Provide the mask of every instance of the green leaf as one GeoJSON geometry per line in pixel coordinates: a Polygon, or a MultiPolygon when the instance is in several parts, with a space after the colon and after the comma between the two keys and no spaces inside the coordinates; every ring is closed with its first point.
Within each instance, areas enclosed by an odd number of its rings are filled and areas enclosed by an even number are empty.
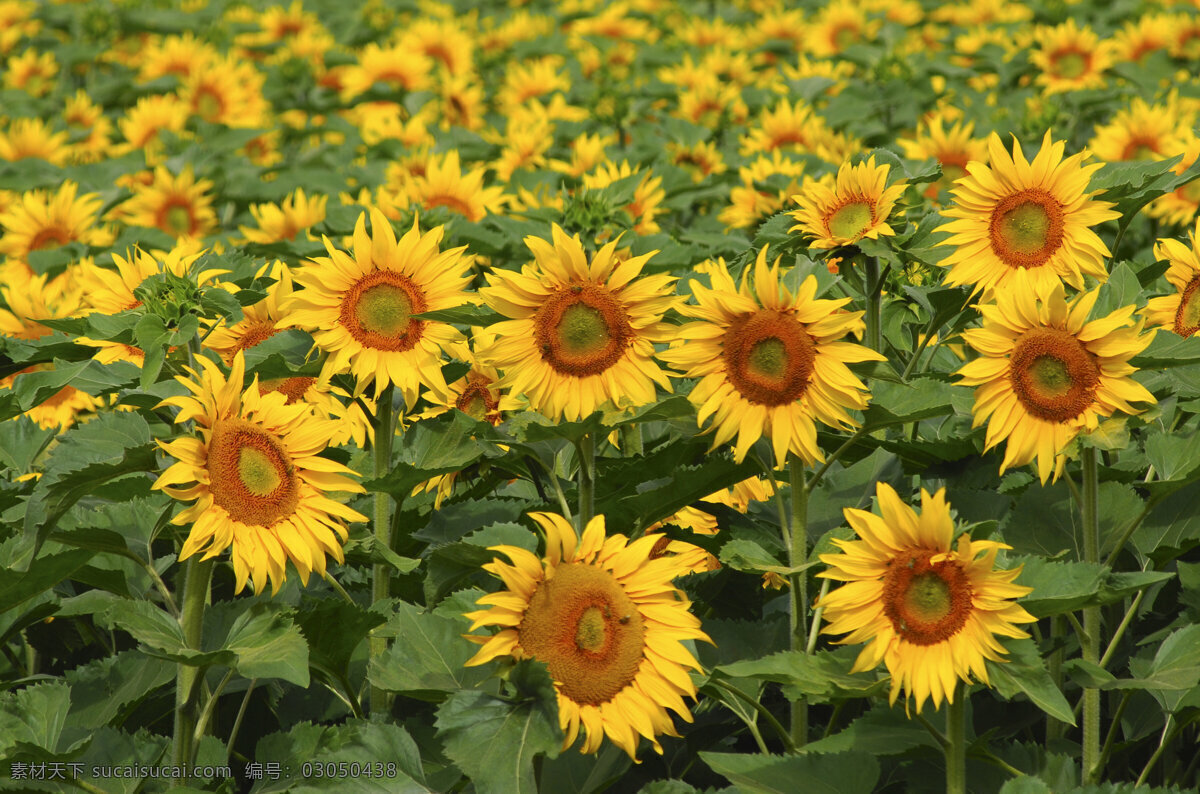
{"type": "MultiPolygon", "coordinates": [[[[76,549],[38,557],[25,571],[18,571],[11,567],[0,568],[0,614],[5,612],[49,590],[88,563],[95,554],[89,550],[76,549]]],[[[15,538],[0,544],[0,550],[9,551],[17,543],[15,538]]]]}
{"type": "Polygon", "coordinates": [[[844,652],[819,651],[811,655],[798,651],[785,651],[755,660],[746,660],[718,666],[713,673],[735,678],[752,678],[781,684],[785,695],[790,699],[808,698],[812,702],[823,702],[836,699],[865,697],[886,689],[886,681],[880,679],[874,672],[849,674],[851,663],[844,652]]]}
{"type": "Polygon", "coordinates": [[[275,794],[281,792],[341,791],[368,794],[377,794],[428,792],[418,747],[406,730],[399,725],[350,719],[342,725],[324,726],[303,722],[295,725],[285,732],[271,734],[262,738],[255,747],[254,758],[260,763],[278,763],[289,770],[275,781],[265,777],[253,789],[256,794],[275,794]],[[320,765],[321,775],[302,776],[304,763],[312,764],[310,771],[320,765]],[[360,774],[350,776],[356,763],[360,774]]]}
{"type": "Polygon", "coordinates": [[[37,747],[53,754],[58,750],[59,740],[65,726],[70,704],[70,688],[64,681],[39,683],[0,695],[0,755],[6,755],[19,741],[37,747]]]}
{"type": "Polygon", "coordinates": [[[24,474],[30,471],[33,463],[57,434],[56,428],[42,428],[27,416],[19,416],[15,420],[0,422],[0,465],[19,474],[24,474]]]}
{"type": "Polygon", "coordinates": [[[1165,710],[1176,712],[1184,704],[1192,706],[1200,705],[1200,699],[1194,693],[1196,687],[1200,685],[1200,625],[1189,625],[1175,631],[1160,644],[1152,659],[1137,657],[1130,660],[1130,671],[1135,678],[1111,681],[1104,685],[1104,689],[1143,689],[1149,692],[1165,710]]]}
{"type": "Polygon", "coordinates": [[[808,754],[787,756],[700,752],[700,757],[712,770],[730,780],[740,791],[755,794],[796,794],[799,781],[803,781],[803,791],[807,794],[868,794],[874,791],[880,772],[878,760],[866,753],[852,752],[829,754],[808,754]]]}
{"type": "Polygon", "coordinates": [[[918,747],[939,748],[929,732],[907,716],[903,708],[898,705],[891,708],[877,706],[855,720],[842,731],[806,745],[805,751],[811,753],[829,753],[853,750],[868,753],[874,756],[898,755],[918,747]]]}
{"type": "Polygon", "coordinates": [[[1153,508],[1132,535],[1132,544],[1139,553],[1160,562],[1172,559],[1184,551],[1200,544],[1200,513],[1195,508],[1200,495],[1200,483],[1192,482],[1166,497],[1153,508]]]}
{"type": "Polygon", "coordinates": [[[528,661],[519,663],[513,673],[522,680],[522,691],[528,696],[516,702],[478,691],[460,691],[455,693],[438,708],[436,725],[447,756],[473,780],[478,790],[506,794],[535,794],[537,790],[533,764],[535,756],[542,755],[553,758],[559,755],[563,737],[560,729],[552,679],[543,665],[528,661]],[[537,692],[536,698],[527,695],[537,692]]]}
{"type": "Polygon", "coordinates": [[[1100,286],[1097,300],[1091,314],[1092,317],[1103,317],[1124,307],[1137,304],[1142,288],[1137,276],[1127,262],[1120,262],[1111,269],[1108,279],[1100,286]]]}
{"type": "Polygon", "coordinates": [[[1173,578],[1174,574],[1168,572],[1146,571],[1113,573],[1106,566],[1096,563],[1047,561],[1039,556],[1023,559],[1024,568],[1017,580],[1018,584],[1033,587],[1034,591],[1021,600],[1021,605],[1038,618],[1071,612],[1087,606],[1102,605],[1122,600],[1138,591],[1173,578]]]}
{"type": "Polygon", "coordinates": [[[304,637],[292,619],[290,609],[270,603],[257,603],[239,615],[231,628],[222,648],[235,654],[237,672],[247,678],[278,678],[304,688],[309,686],[309,649],[304,637]]]}
{"type": "Polygon", "coordinates": [[[776,558],[755,542],[744,539],[734,539],[722,546],[719,557],[722,563],[736,570],[755,573],[772,572],[785,576],[806,570],[820,564],[818,559],[796,568],[780,565],[776,558]]]}
{"type": "Polygon", "coordinates": [[[1000,794],[1053,794],[1052,789],[1040,778],[1024,775],[1006,781],[1000,789],[1000,794]]]}
{"type": "Polygon", "coordinates": [[[412,315],[415,319],[461,325],[486,327],[505,320],[510,319],[485,306],[463,305],[463,306],[426,312],[412,315]]]}
{"type": "Polygon", "coordinates": [[[1182,154],[1168,159],[1151,162],[1128,162],[1108,163],[1091,178],[1089,189],[1102,191],[1098,198],[1115,204],[1114,210],[1121,214],[1119,225],[1123,230],[1140,209],[1153,200],[1200,176],[1200,161],[1195,162],[1182,175],[1172,172],[1182,159],[1182,154]]]}
{"type": "Polygon", "coordinates": [[[1116,680],[1114,675],[1097,664],[1081,659],[1070,659],[1063,663],[1063,671],[1077,684],[1083,688],[1098,688],[1116,680]]]}
{"type": "Polygon", "coordinates": [[[383,491],[401,500],[407,498],[415,486],[435,476],[460,471],[489,454],[499,454],[494,445],[477,440],[475,435],[491,433],[491,425],[478,422],[459,412],[454,412],[450,422],[428,420],[418,422],[400,436],[398,455],[389,473],[383,477],[365,482],[364,487],[370,491],[383,491]]]}
{"type": "Polygon", "coordinates": [[[449,693],[475,687],[493,673],[489,666],[467,668],[465,664],[479,648],[462,637],[463,627],[454,620],[431,613],[405,601],[394,601],[394,611],[385,627],[376,630],[376,635],[394,639],[385,653],[369,665],[368,678],[373,685],[382,689],[428,700],[441,700],[449,693]]]}
{"type": "Polygon", "coordinates": [[[1154,369],[1187,366],[1200,361],[1200,337],[1182,338],[1170,332],[1160,331],[1144,351],[1130,359],[1130,364],[1140,369],[1154,369]]]}
{"type": "Polygon", "coordinates": [[[1163,433],[1158,433],[1149,436],[1146,440],[1145,449],[1147,457],[1155,469],[1157,479],[1161,481],[1179,481],[1193,479],[1200,474],[1200,433],[1194,433],[1187,436],[1163,433]]]}
{"type": "Polygon", "coordinates": [[[55,358],[51,369],[24,373],[15,378],[12,389],[17,405],[0,412],[0,420],[11,418],[40,404],[54,396],[64,387],[69,385],[93,396],[108,393],[133,383],[139,371],[136,366],[128,362],[117,362],[106,365],[92,359],[70,362],[55,358]]]}
{"type": "Polygon", "coordinates": [[[1007,661],[1000,663],[987,660],[988,676],[995,691],[1007,701],[1020,694],[1024,694],[1045,713],[1062,722],[1072,725],[1076,724],[1071,706],[1051,678],[1034,642],[1029,639],[1014,640],[1003,638],[999,640],[1009,652],[1002,657],[1007,661]]]}
{"type": "Polygon", "coordinates": [[[73,687],[69,719],[72,726],[88,729],[98,728],[113,721],[131,705],[141,701],[151,692],[172,682],[178,667],[165,659],[151,657],[133,650],[128,650],[95,661],[67,672],[64,679],[73,687]]]}
{"type": "Polygon", "coordinates": [[[927,377],[920,377],[912,379],[907,385],[884,382],[872,383],[872,400],[864,416],[864,428],[873,429],[953,413],[951,396],[955,388],[946,382],[927,377]]]}
{"type": "Polygon", "coordinates": [[[150,648],[175,654],[187,649],[179,622],[163,610],[148,601],[123,598],[113,594],[94,591],[88,594],[87,608],[91,610],[97,623],[106,628],[118,628],[124,630],[140,643],[150,648]]]}
{"type": "Polygon", "coordinates": [[[314,665],[320,665],[336,673],[346,675],[351,657],[357,646],[367,638],[371,630],[387,620],[384,616],[338,598],[310,599],[303,600],[294,619],[308,644],[310,662],[314,665]]]}

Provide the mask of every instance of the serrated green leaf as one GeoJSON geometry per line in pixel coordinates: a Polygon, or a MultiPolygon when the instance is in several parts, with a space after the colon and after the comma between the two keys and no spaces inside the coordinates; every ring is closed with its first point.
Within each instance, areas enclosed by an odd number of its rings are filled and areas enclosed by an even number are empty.
{"type": "Polygon", "coordinates": [[[1004,662],[987,661],[988,677],[994,689],[1000,697],[1010,700],[1019,694],[1024,694],[1045,713],[1058,720],[1072,725],[1076,724],[1072,708],[1049,674],[1035,644],[1029,639],[1014,640],[1003,637],[1000,641],[1008,652],[1003,658],[1004,662]]]}
{"type": "Polygon", "coordinates": [[[868,753],[875,757],[901,754],[918,747],[939,747],[928,731],[906,715],[903,708],[899,704],[890,708],[877,706],[839,732],[806,745],[805,750],[812,753],[833,753],[853,750],[868,753]]]}
{"type": "Polygon", "coordinates": [[[88,729],[98,728],[111,722],[128,706],[141,700],[156,689],[165,686],[175,679],[177,668],[172,662],[152,657],[129,649],[66,672],[65,679],[73,687],[69,717],[72,726],[88,729]]]}
{"type": "Polygon", "coordinates": [[[955,387],[948,383],[927,377],[912,379],[907,385],[884,382],[872,384],[872,397],[870,405],[864,415],[864,427],[871,429],[953,413],[951,397],[955,387]]]}
{"type": "Polygon", "coordinates": [[[370,631],[387,620],[383,615],[346,602],[342,599],[327,598],[323,599],[309,599],[301,603],[295,617],[295,621],[308,644],[310,661],[314,665],[320,665],[336,673],[345,674],[355,648],[368,637],[370,631]]]}
{"type": "Polygon", "coordinates": [[[755,573],[773,572],[785,576],[804,571],[821,564],[818,559],[796,568],[780,565],[776,558],[755,542],[745,539],[734,539],[722,546],[719,556],[722,563],[736,570],[755,573]]]}
{"type": "Polygon", "coordinates": [[[70,706],[70,687],[63,681],[36,683],[15,691],[0,694],[0,755],[6,755],[11,748],[20,741],[54,754],[59,748],[59,740],[64,728],[70,706]]]}
{"type": "Polygon", "coordinates": [[[372,685],[388,691],[399,692],[429,700],[441,700],[449,693],[474,687],[493,673],[488,666],[467,668],[463,666],[479,648],[463,638],[463,627],[451,619],[427,612],[412,604],[402,601],[394,601],[394,610],[385,627],[377,630],[377,635],[394,639],[385,653],[370,664],[367,675],[372,685]]]}
{"type": "Polygon", "coordinates": [[[731,781],[739,791],[755,794],[796,794],[798,781],[803,781],[804,794],[868,794],[873,791],[880,774],[879,764],[875,758],[865,753],[852,752],[829,754],[811,754],[786,756],[701,752],[699,757],[714,771],[731,781]]]}
{"type": "MultiPolygon", "coordinates": [[[[91,550],[75,549],[37,557],[25,571],[19,571],[6,564],[0,571],[0,614],[5,612],[49,590],[88,563],[94,554],[91,550]]],[[[0,544],[0,550],[7,556],[17,544],[15,538],[0,544]]]]}
{"type": "Polygon", "coordinates": [[[791,699],[808,698],[812,703],[845,698],[865,697],[886,687],[886,682],[873,673],[848,673],[850,662],[840,654],[828,651],[819,651],[811,655],[798,651],[785,651],[755,660],[745,660],[720,666],[714,669],[714,673],[734,678],[750,678],[782,684],[785,695],[791,699]]]}
{"type": "Polygon", "coordinates": [[[1148,691],[1166,711],[1176,712],[1185,704],[1193,706],[1200,705],[1200,693],[1196,690],[1200,683],[1200,625],[1189,625],[1172,632],[1158,647],[1152,658],[1136,657],[1130,660],[1130,671],[1135,678],[1110,681],[1104,685],[1103,689],[1142,689],[1148,691]]]}
{"type": "Polygon", "coordinates": [[[309,686],[309,648],[302,633],[292,620],[290,610],[273,604],[260,603],[254,605],[239,616],[231,628],[222,648],[235,654],[237,672],[247,678],[276,678],[304,687],[309,686]]]}

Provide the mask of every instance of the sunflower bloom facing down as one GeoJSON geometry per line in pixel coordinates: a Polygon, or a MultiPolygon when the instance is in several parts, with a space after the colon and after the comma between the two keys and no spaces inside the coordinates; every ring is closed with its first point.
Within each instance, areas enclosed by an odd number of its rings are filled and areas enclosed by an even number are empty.
{"type": "Polygon", "coordinates": [[[1003,662],[1006,651],[993,635],[1021,638],[1029,636],[1015,625],[1036,620],[1013,600],[1029,593],[1031,588],[1013,584],[1021,569],[994,570],[997,550],[1011,547],[994,541],[973,541],[965,533],[953,544],[954,526],[943,488],[932,496],[922,488],[920,515],[902,501],[890,485],[877,483],[876,503],[881,514],[845,507],[844,516],[859,538],[853,541],[833,540],[842,552],[819,555],[822,562],[831,567],[817,576],[846,583],[818,601],[828,623],[823,633],[848,634],[838,644],[866,643],[851,672],[870,670],[883,661],[892,677],[889,701],[894,703],[902,690],[915,698],[918,713],[928,697],[938,709],[943,699],[952,703],[957,680],[989,682],[985,660],[1003,662]]]}
{"type": "Polygon", "coordinates": [[[588,258],[578,236],[569,237],[556,224],[552,230],[553,243],[531,236],[524,240],[536,259],[519,273],[497,270],[488,275],[489,286],[479,291],[487,304],[510,319],[491,326],[496,339],[479,352],[480,358],[503,371],[503,384],[514,395],[526,394],[532,408],[554,419],[581,420],[609,402],[618,408],[644,405],[656,399],[655,384],[670,392],[668,376],[654,363],[654,343],[668,341],[672,328],[662,321],[662,315],[678,301],[669,291],[675,278],[659,275],[637,278],[651,254],[620,259],[613,241],[588,258]]]}
{"type": "Polygon", "coordinates": [[[1149,324],[1172,331],[1182,337],[1194,336],[1200,329],[1200,297],[1197,293],[1200,288],[1200,218],[1194,231],[1189,232],[1190,247],[1176,239],[1159,239],[1154,250],[1155,260],[1168,260],[1169,267],[1165,275],[1168,282],[1177,290],[1175,295],[1150,298],[1144,310],[1144,316],[1149,324]]]}
{"type": "Polygon", "coordinates": [[[439,366],[444,345],[460,340],[461,334],[449,324],[412,318],[416,314],[461,306],[467,300],[463,289],[469,278],[463,273],[470,263],[462,256],[463,247],[441,251],[442,227],[422,233],[414,220],[412,228],[397,241],[390,223],[379,209],[371,209],[371,235],[366,230],[366,213],[360,214],[353,236],[353,255],[335,248],[327,238],[323,238],[329,256],[310,260],[294,278],[303,287],[283,309],[287,313],[280,323],[309,330],[317,346],[329,353],[322,379],[349,369],[361,387],[374,380],[376,398],[388,384],[395,384],[410,405],[416,402],[421,385],[440,395],[447,391],[439,366]]]}
{"type": "Polygon", "coordinates": [[[580,538],[566,519],[550,513],[531,513],[547,537],[544,559],[513,545],[490,547],[508,557],[511,564],[498,559],[482,567],[502,579],[508,590],[482,597],[476,602],[489,608],[466,614],[474,629],[490,625],[502,627],[496,635],[469,637],[483,646],[466,664],[473,667],[505,655],[517,659],[535,658],[545,663],[554,679],[565,749],[574,744],[582,727],[585,737],[581,752],[596,753],[605,735],[634,759],[641,734],[662,754],[657,734],[676,735],[668,709],[690,723],[692,718],[683,698],[697,695],[686,668],[702,670],[683,641],[709,639],[688,609],[690,603],[671,581],[687,572],[686,565],[677,555],[650,556],[659,539],[650,535],[631,542],[623,535],[606,536],[603,515],[591,519],[580,538]]]}
{"type": "Polygon", "coordinates": [[[852,330],[862,329],[861,313],[841,310],[850,300],[817,300],[817,278],[809,275],[794,296],[781,282],[779,266],[768,267],[765,247],[759,253],[754,270],[754,291],[744,276],[739,289],[722,262],[710,268],[711,290],[692,282],[698,305],[680,307],[681,314],[701,319],[678,328],[676,345],[659,356],[682,371],[684,377],[700,379],[688,397],[698,408],[698,421],[702,426],[710,416],[714,448],[737,437],[733,455],[740,463],[753,444],[765,435],[771,439],[777,463],[785,462],[789,451],[810,464],[825,459],[816,442],[816,420],[841,429],[857,425],[846,409],[865,410],[868,398],[864,384],[845,366],[849,363],[884,360],[869,348],[839,340],[852,330]]]}
{"type": "Polygon", "coordinates": [[[987,422],[986,450],[1007,439],[1006,452],[1000,471],[1036,460],[1039,477],[1043,484],[1052,473],[1056,479],[1065,464],[1064,448],[1082,431],[1095,430],[1100,419],[1118,410],[1128,414],[1140,413],[1130,402],[1156,402],[1152,394],[1129,376],[1137,370],[1127,362],[1149,345],[1154,333],[1142,334],[1142,320],[1133,321],[1134,306],[1127,306],[1089,323],[1088,316],[1099,295],[1096,289],[1067,302],[1062,284],[1038,285],[1027,275],[1019,272],[1011,286],[997,292],[995,303],[979,306],[984,327],[963,331],[964,340],[981,355],[958,370],[961,385],[975,386],[974,427],[987,422]]]}
{"type": "Polygon", "coordinates": [[[852,244],[864,238],[877,239],[881,236],[891,236],[895,233],[887,221],[905,187],[903,181],[886,188],[886,182],[890,167],[887,163],[877,167],[873,156],[865,162],[854,165],[845,162],[839,169],[833,189],[818,180],[809,181],[799,194],[791,196],[801,207],[790,214],[800,223],[788,230],[812,236],[811,247],[821,249],[833,248],[852,244]]]}
{"type": "Polygon", "coordinates": [[[974,292],[986,296],[1020,270],[1028,272],[1036,285],[1051,285],[1062,280],[1081,290],[1085,274],[1103,281],[1108,277],[1103,261],[1111,253],[1090,227],[1119,216],[1110,203],[1093,200],[1087,190],[1089,177],[1101,164],[1081,165],[1088,156],[1086,150],[1063,160],[1065,141],[1053,142],[1049,131],[1032,163],[1027,160],[1015,138],[1011,156],[995,133],[988,140],[990,166],[976,161],[968,164],[968,176],[958,180],[952,207],[941,214],[954,219],[938,229],[951,235],[939,244],[957,247],[941,264],[950,268],[944,279],[949,286],[972,284],[974,292]]]}
{"type": "Polygon", "coordinates": [[[286,578],[285,563],[290,560],[306,585],[311,572],[324,575],[327,555],[342,563],[342,544],[348,536],[343,521],[367,521],[366,517],[325,495],[328,491],[363,492],[362,486],[347,476],[355,472],[318,454],[326,448],[334,424],[313,415],[311,407],[303,402],[289,406],[283,393],[262,393],[256,381],[243,391],[244,359],[239,353],[227,380],[215,363],[200,356],[201,372],[191,371],[193,378],[177,378],[193,395],[168,398],[161,404],[179,407],[176,423],[195,419],[200,438],[186,437],[159,445],[178,461],[161,474],[153,486],[180,500],[196,501],[173,519],[175,525],[192,525],[179,557],[180,561],[202,551],[206,560],[230,548],[238,592],[252,579],[256,594],[270,581],[274,594],[286,578]]]}

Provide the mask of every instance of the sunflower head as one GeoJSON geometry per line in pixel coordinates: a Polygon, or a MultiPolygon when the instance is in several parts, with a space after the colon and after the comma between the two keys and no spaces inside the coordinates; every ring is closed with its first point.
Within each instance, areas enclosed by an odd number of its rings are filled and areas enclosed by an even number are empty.
{"type": "Polygon", "coordinates": [[[650,535],[631,542],[623,535],[606,536],[603,515],[591,520],[580,537],[567,519],[550,513],[531,513],[531,517],[546,534],[545,556],[540,558],[520,547],[492,546],[511,562],[497,559],[483,567],[503,580],[508,590],[481,597],[477,603],[488,608],[466,614],[473,621],[471,630],[490,625],[502,628],[492,636],[467,636],[483,646],[467,665],[479,665],[499,657],[538,659],[546,664],[555,681],[561,726],[566,734],[564,749],[574,744],[582,728],[585,737],[582,752],[595,753],[605,735],[635,759],[640,736],[649,740],[657,752],[662,753],[657,734],[677,736],[668,709],[689,722],[692,717],[682,697],[695,697],[696,689],[686,670],[702,668],[682,641],[709,640],[688,610],[690,603],[671,580],[688,572],[691,562],[685,555],[653,554],[660,538],[650,535]]]}
{"type": "Polygon", "coordinates": [[[994,541],[974,541],[964,532],[954,543],[954,526],[943,489],[932,495],[922,489],[920,514],[903,502],[889,484],[879,482],[876,495],[878,514],[854,508],[844,508],[845,519],[858,536],[855,540],[833,540],[841,551],[819,557],[830,568],[817,576],[845,583],[818,601],[828,622],[823,632],[848,635],[837,641],[843,644],[865,643],[852,672],[868,671],[884,661],[892,678],[890,700],[893,704],[902,690],[915,699],[918,713],[928,697],[939,708],[943,698],[953,703],[956,680],[989,682],[985,659],[1002,663],[1005,650],[995,639],[996,635],[1018,638],[1029,636],[1015,626],[1035,619],[1013,600],[1031,592],[1030,588],[1013,584],[1021,569],[995,570],[997,550],[1010,547],[994,541]]]}
{"type": "Polygon", "coordinates": [[[802,192],[791,197],[801,207],[790,214],[800,223],[790,229],[814,238],[809,245],[814,248],[831,248],[852,244],[862,239],[877,239],[881,236],[893,236],[894,231],[887,221],[904,190],[905,183],[899,182],[889,187],[885,184],[891,167],[887,164],[877,165],[873,156],[855,166],[845,162],[839,169],[833,189],[817,179],[807,182],[802,192]]]}
{"type": "Polygon", "coordinates": [[[1190,246],[1176,239],[1158,239],[1154,251],[1156,259],[1169,261],[1166,278],[1176,291],[1174,295],[1151,298],[1145,307],[1144,315],[1151,325],[1169,330],[1183,337],[1193,336],[1200,331],[1200,232],[1200,218],[1195,229],[1189,233],[1190,246]]]}

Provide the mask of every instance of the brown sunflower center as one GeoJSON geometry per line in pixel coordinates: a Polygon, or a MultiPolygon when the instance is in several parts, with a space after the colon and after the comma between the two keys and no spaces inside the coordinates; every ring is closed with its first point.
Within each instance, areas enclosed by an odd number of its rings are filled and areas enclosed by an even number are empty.
{"type": "Polygon", "coordinates": [[[499,424],[498,401],[493,395],[485,382],[470,380],[466,387],[456,400],[455,407],[475,419],[481,421],[488,421],[495,424],[499,424]]]}
{"type": "Polygon", "coordinates": [[[1200,329],[1200,303],[1197,299],[1197,292],[1200,287],[1200,276],[1194,278],[1187,284],[1180,297],[1180,302],[1175,316],[1174,329],[1175,333],[1182,337],[1189,337],[1195,335],[1200,329]]]}
{"type": "Polygon", "coordinates": [[[871,203],[861,200],[855,200],[844,204],[831,214],[827,221],[827,227],[831,235],[835,237],[849,240],[856,240],[869,229],[874,220],[871,203]]]}
{"type": "Polygon", "coordinates": [[[1092,405],[1100,376],[1100,371],[1095,359],[1075,336],[1061,329],[1040,328],[1028,332],[1017,340],[1010,358],[1010,380],[1015,394],[1027,413],[1049,422],[1063,422],[1077,417],[1092,405]]]}
{"type": "Polygon", "coordinates": [[[1160,144],[1158,140],[1151,136],[1134,136],[1125,146],[1122,152],[1121,159],[1126,161],[1135,160],[1152,160],[1159,152],[1160,144]]]}
{"type": "Polygon", "coordinates": [[[902,639],[917,645],[934,645],[948,640],[964,626],[972,611],[972,591],[968,577],[956,561],[948,560],[931,563],[934,552],[926,550],[910,553],[891,562],[883,584],[883,612],[902,639]]]}
{"type": "Polygon", "coordinates": [[[391,352],[409,351],[420,340],[424,326],[424,322],[412,318],[413,314],[424,312],[427,307],[422,291],[406,276],[390,271],[376,271],[361,278],[343,297],[339,322],[363,346],[391,352]]]}
{"type": "Polygon", "coordinates": [[[610,368],[621,359],[633,334],[626,311],[606,288],[593,284],[575,284],[559,290],[545,301],[534,316],[534,335],[544,360],[561,373],[578,377],[596,375],[610,368]]]}
{"type": "Polygon", "coordinates": [[[722,341],[727,378],[744,398],[752,402],[769,406],[782,405],[796,401],[807,389],[814,370],[816,349],[812,339],[801,324],[791,316],[772,310],[763,310],[734,320],[722,341]]]}
{"type": "Polygon", "coordinates": [[[564,696],[579,704],[599,705],[610,700],[633,681],[641,664],[645,642],[645,629],[636,605],[609,571],[581,563],[568,563],[557,566],[553,576],[542,583],[531,597],[518,631],[520,645],[528,653],[546,664],[564,696]]]}
{"type": "Polygon", "coordinates": [[[1090,65],[1090,58],[1087,54],[1072,50],[1059,53],[1054,59],[1054,65],[1058,76],[1068,79],[1073,79],[1082,76],[1088,69],[1090,65]]]}
{"type": "Polygon", "coordinates": [[[298,481],[292,461],[277,437],[250,423],[239,419],[221,419],[214,425],[208,447],[207,468],[214,502],[236,520],[248,525],[270,526],[293,513],[299,500],[298,481]]]}
{"type": "Polygon", "coordinates": [[[432,209],[440,206],[445,207],[454,212],[475,220],[477,214],[472,209],[469,203],[464,198],[447,193],[440,193],[424,197],[422,204],[428,209],[432,209]]]}
{"type": "Polygon", "coordinates": [[[29,244],[29,251],[41,250],[48,247],[65,245],[71,242],[73,238],[69,231],[58,226],[52,226],[39,230],[32,239],[29,244]]]}
{"type": "Polygon", "coordinates": [[[271,321],[253,321],[243,329],[236,346],[236,350],[245,350],[261,343],[272,337],[279,331],[271,321]]]}
{"type": "Polygon", "coordinates": [[[287,399],[285,404],[292,404],[300,400],[308,389],[316,382],[316,378],[298,376],[289,378],[275,379],[260,382],[260,389],[261,393],[278,392],[284,394],[287,399]]]}
{"type": "Polygon", "coordinates": [[[1040,188],[1026,188],[1001,200],[991,214],[989,234],[992,249],[996,256],[1009,266],[1030,268],[1045,265],[1062,244],[1064,229],[1064,216],[1062,204],[1052,195],[1040,188]]]}

